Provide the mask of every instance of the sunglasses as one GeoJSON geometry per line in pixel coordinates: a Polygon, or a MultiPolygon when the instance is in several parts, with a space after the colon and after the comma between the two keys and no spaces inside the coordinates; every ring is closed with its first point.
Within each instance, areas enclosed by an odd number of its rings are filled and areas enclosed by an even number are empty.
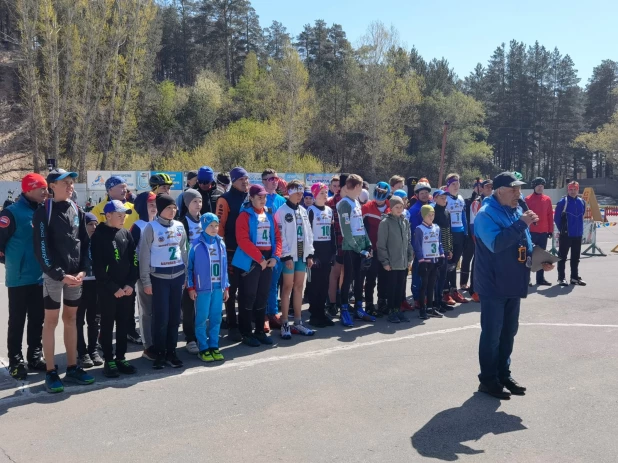
{"type": "Polygon", "coordinates": [[[262,178],[262,181],[265,182],[274,182],[278,181],[278,177],[274,176],[275,177],[262,178]]]}

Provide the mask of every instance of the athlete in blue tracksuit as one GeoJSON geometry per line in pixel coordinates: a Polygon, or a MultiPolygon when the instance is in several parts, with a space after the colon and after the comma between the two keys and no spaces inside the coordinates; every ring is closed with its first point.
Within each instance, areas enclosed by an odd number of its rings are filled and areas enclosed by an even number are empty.
{"type": "Polygon", "coordinates": [[[584,200],[578,197],[579,185],[576,181],[570,182],[567,189],[568,195],[561,199],[556,206],[554,217],[554,221],[560,233],[559,242],[559,254],[561,259],[558,264],[558,280],[561,286],[568,286],[565,273],[566,260],[570,250],[570,283],[576,285],[585,286],[586,284],[579,275],[578,270],[580,258],[583,232],[583,225],[586,206],[584,200]]]}
{"type": "Polygon", "coordinates": [[[222,318],[223,302],[229,297],[228,290],[229,286],[227,269],[228,265],[225,245],[218,233],[219,220],[215,214],[207,213],[201,216],[202,231],[190,248],[188,259],[188,278],[187,285],[190,298],[196,300],[195,333],[199,350],[198,357],[205,362],[220,361],[224,359],[219,350],[219,335],[222,318]]]}
{"type": "MultiPolygon", "coordinates": [[[[411,232],[411,244],[414,245],[414,237],[415,231],[423,221],[421,210],[422,206],[430,204],[430,197],[431,187],[429,183],[424,182],[420,182],[415,185],[414,191],[417,201],[409,208],[409,219],[411,232]]],[[[418,269],[419,265],[417,257],[415,255],[412,267],[412,293],[415,303],[417,309],[426,304],[420,300],[420,293],[422,282],[418,269]]]]}

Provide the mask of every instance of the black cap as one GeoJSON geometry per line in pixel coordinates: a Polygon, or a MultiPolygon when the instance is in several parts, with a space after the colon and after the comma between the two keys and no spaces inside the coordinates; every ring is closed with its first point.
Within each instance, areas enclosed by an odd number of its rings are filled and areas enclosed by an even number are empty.
{"type": "Polygon", "coordinates": [[[501,187],[513,187],[518,186],[525,185],[525,182],[519,181],[515,176],[513,172],[505,172],[498,174],[493,180],[493,185],[495,190],[501,187]]]}
{"type": "Polygon", "coordinates": [[[541,177],[536,177],[531,183],[534,189],[537,186],[542,185],[546,185],[546,181],[545,179],[541,177]]]}
{"type": "Polygon", "coordinates": [[[192,179],[197,177],[198,175],[198,174],[197,170],[190,170],[192,171],[188,171],[187,176],[187,181],[191,180],[192,179]]]}
{"type": "Polygon", "coordinates": [[[493,180],[489,179],[486,179],[481,181],[481,186],[483,186],[483,187],[489,184],[492,185],[493,185],[493,180]]]}

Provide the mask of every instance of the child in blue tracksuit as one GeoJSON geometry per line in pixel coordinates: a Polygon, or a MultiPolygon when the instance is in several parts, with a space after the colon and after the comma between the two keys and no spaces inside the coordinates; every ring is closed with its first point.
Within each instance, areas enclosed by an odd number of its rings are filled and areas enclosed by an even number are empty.
{"type": "Polygon", "coordinates": [[[229,295],[228,266],[226,249],[222,239],[218,234],[219,226],[219,219],[214,213],[204,213],[200,219],[202,231],[197,239],[191,245],[188,258],[188,280],[187,285],[190,299],[196,301],[195,334],[199,349],[198,356],[203,362],[223,361],[224,357],[219,350],[219,335],[222,318],[223,302],[227,301],[229,295]],[[209,325],[207,330],[207,320],[209,325]]]}

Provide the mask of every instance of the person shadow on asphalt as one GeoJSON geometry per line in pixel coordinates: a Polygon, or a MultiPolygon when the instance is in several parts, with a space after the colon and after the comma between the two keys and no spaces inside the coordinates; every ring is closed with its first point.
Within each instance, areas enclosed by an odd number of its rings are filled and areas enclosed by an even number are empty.
{"type": "Polygon", "coordinates": [[[437,414],[411,437],[411,445],[421,456],[448,461],[455,461],[459,459],[459,454],[468,455],[484,454],[484,450],[476,450],[462,443],[469,441],[478,441],[488,433],[499,434],[528,429],[523,425],[520,417],[497,411],[502,402],[477,392],[459,407],[442,411],[437,414]]]}

